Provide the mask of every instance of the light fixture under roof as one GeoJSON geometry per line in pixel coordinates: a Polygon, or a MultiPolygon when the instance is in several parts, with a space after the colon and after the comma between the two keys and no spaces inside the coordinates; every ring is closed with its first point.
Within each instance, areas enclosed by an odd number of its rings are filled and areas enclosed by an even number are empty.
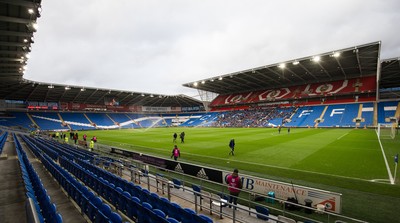
{"type": "Polygon", "coordinates": [[[53,89],[55,87],[53,85],[49,85],[48,87],[49,89],[53,89]]]}
{"type": "Polygon", "coordinates": [[[206,84],[205,83],[204,79],[203,81],[201,81],[202,84],[206,84]]]}
{"type": "Polygon", "coordinates": [[[294,65],[298,65],[299,63],[300,62],[296,60],[295,62],[294,60],[292,64],[294,65]]]}
{"type": "Polygon", "coordinates": [[[223,78],[221,75],[218,79],[218,80],[222,80],[223,78]]]}
{"type": "Polygon", "coordinates": [[[28,11],[29,14],[34,14],[34,10],[31,8],[29,8],[28,11]]]}
{"type": "Polygon", "coordinates": [[[143,93],[141,95],[142,97],[145,96],[143,93]]]}
{"type": "Polygon", "coordinates": [[[70,90],[71,89],[68,85],[67,87],[66,85],[65,90],[70,90]]]}
{"type": "Polygon", "coordinates": [[[198,84],[198,82],[194,82],[193,85],[194,86],[196,87],[198,84]]]}
{"type": "Polygon", "coordinates": [[[286,67],[286,64],[282,63],[277,66],[282,69],[286,67]]]}
{"type": "Polygon", "coordinates": [[[335,52],[331,55],[334,57],[339,57],[340,56],[340,52],[335,52]]]}
{"type": "Polygon", "coordinates": [[[81,88],[80,91],[82,91],[82,92],[86,90],[85,88],[81,88]]]}
{"type": "Polygon", "coordinates": [[[320,60],[320,56],[314,56],[312,60],[315,62],[319,62],[320,60]]]}

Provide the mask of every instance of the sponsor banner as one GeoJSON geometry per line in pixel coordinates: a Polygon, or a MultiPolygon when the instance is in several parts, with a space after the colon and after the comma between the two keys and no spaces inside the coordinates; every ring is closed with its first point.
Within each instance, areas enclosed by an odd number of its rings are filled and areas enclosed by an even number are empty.
{"type": "Polygon", "coordinates": [[[116,153],[124,156],[129,157],[142,162],[148,164],[156,166],[163,168],[167,168],[166,161],[165,159],[155,157],[146,155],[145,154],[129,151],[117,148],[111,148],[111,151],[112,153],[116,153]]]}
{"type": "Polygon", "coordinates": [[[166,160],[167,168],[166,166],[167,169],[182,173],[196,177],[220,183],[222,183],[222,171],[214,169],[207,168],[200,166],[185,163],[177,162],[169,160],[166,160]]]}
{"type": "Polygon", "coordinates": [[[112,147],[110,152],[132,158],[135,160],[141,161],[144,163],[152,165],[182,173],[196,177],[216,182],[222,183],[222,171],[185,163],[177,162],[147,155],[140,153],[129,151],[122,149],[112,147]]]}
{"type": "MultiPolygon", "coordinates": [[[[243,184],[243,188],[249,191],[267,195],[270,192],[275,192],[275,197],[279,199],[286,200],[291,197],[297,197],[299,203],[305,205],[304,199],[309,199],[313,201],[311,206],[315,207],[319,204],[325,205],[327,211],[331,211],[337,213],[341,213],[341,194],[317,189],[276,181],[240,174],[243,184]]],[[[200,166],[151,156],[140,153],[125,150],[117,148],[111,148],[111,152],[115,153],[141,161],[144,163],[156,166],[185,174],[214,182],[226,184],[225,179],[230,172],[213,169],[200,166]]]]}
{"type": "MultiPolygon", "coordinates": [[[[244,189],[258,193],[267,195],[270,191],[275,193],[275,197],[286,201],[290,197],[297,197],[299,203],[305,205],[304,199],[309,199],[313,201],[311,206],[315,207],[319,204],[325,205],[327,211],[331,211],[337,213],[341,213],[341,194],[297,185],[265,179],[239,174],[242,180],[243,186],[244,189]]],[[[225,178],[232,172],[223,171],[223,176],[222,180],[226,185],[225,178]]]]}
{"type": "Polygon", "coordinates": [[[142,110],[144,111],[159,112],[167,112],[171,111],[171,107],[156,107],[142,106],[142,110]]]}

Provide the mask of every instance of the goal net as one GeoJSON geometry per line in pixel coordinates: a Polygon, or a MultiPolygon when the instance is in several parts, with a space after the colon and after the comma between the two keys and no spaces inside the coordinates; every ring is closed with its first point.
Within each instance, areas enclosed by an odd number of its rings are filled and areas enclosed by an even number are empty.
{"type": "Polygon", "coordinates": [[[377,129],[377,134],[380,139],[394,139],[396,136],[396,127],[395,123],[389,124],[385,124],[379,123],[377,129]]]}

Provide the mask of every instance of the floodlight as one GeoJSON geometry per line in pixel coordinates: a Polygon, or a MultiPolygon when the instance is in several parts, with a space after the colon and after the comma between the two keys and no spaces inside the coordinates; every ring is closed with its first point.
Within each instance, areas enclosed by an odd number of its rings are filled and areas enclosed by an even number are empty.
{"type": "Polygon", "coordinates": [[[214,82],[214,79],[211,79],[211,82],[214,82]]]}
{"type": "Polygon", "coordinates": [[[151,93],[150,97],[154,97],[151,93]]]}
{"type": "Polygon", "coordinates": [[[26,54],[25,57],[25,58],[29,59],[30,58],[30,54],[26,54]]]}
{"type": "Polygon", "coordinates": [[[53,89],[55,87],[53,85],[49,85],[48,87],[49,89],[53,89]]]}
{"type": "Polygon", "coordinates": [[[35,22],[32,23],[32,29],[33,27],[35,31],[36,30],[38,29],[38,24],[35,22]]]}
{"type": "Polygon", "coordinates": [[[281,65],[280,63],[278,67],[282,69],[285,68],[286,65],[283,63],[281,63],[281,65]]]}
{"type": "Polygon", "coordinates": [[[145,96],[143,93],[141,95],[142,97],[145,96]]]}
{"type": "Polygon", "coordinates": [[[28,69],[27,66],[23,66],[23,70],[27,70],[28,69]]]}
{"type": "Polygon", "coordinates": [[[298,62],[297,60],[292,63],[294,65],[298,65],[299,64],[299,60],[298,62]]]}
{"type": "Polygon", "coordinates": [[[198,84],[197,82],[194,82],[193,85],[194,86],[196,87],[198,84]]]}
{"type": "Polygon", "coordinates": [[[65,90],[70,90],[71,89],[68,85],[67,87],[66,85],[65,90]]]}
{"type": "Polygon", "coordinates": [[[203,81],[201,81],[202,84],[206,84],[205,83],[204,79],[203,81]]]}
{"type": "Polygon", "coordinates": [[[26,39],[24,39],[23,42],[26,43],[29,41],[26,39]]]}
{"type": "Polygon", "coordinates": [[[29,10],[28,8],[28,13],[31,14],[35,13],[34,12],[34,10],[30,8],[29,10]]]}
{"type": "Polygon", "coordinates": [[[80,91],[82,91],[82,92],[86,90],[85,88],[81,88],[80,91]]]}
{"type": "Polygon", "coordinates": [[[335,52],[331,55],[334,57],[339,57],[340,56],[340,52],[335,52]]]}
{"type": "Polygon", "coordinates": [[[320,60],[320,56],[314,56],[312,60],[315,62],[321,61],[320,60]]]}
{"type": "Polygon", "coordinates": [[[219,77],[218,80],[222,80],[223,78],[224,77],[219,77]]]}

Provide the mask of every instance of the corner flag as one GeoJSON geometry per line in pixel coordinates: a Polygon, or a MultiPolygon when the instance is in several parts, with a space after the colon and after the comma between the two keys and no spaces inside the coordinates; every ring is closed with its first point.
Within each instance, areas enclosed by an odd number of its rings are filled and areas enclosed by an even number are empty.
{"type": "Polygon", "coordinates": [[[394,158],[395,163],[397,164],[398,162],[398,154],[396,154],[394,158]]]}

